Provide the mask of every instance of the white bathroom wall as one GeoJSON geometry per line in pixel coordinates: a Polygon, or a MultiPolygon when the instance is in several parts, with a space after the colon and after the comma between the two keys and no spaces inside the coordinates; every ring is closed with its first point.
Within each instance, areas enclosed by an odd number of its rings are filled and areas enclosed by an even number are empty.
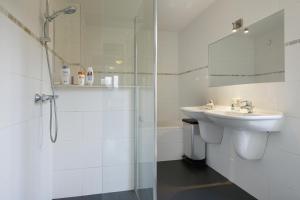
{"type": "Polygon", "coordinates": [[[54,177],[53,185],[55,198],[60,198],[114,192],[121,191],[132,190],[134,185],[134,159],[133,94],[133,89],[129,88],[118,89],[98,88],[82,88],[72,89],[59,89],[58,93],[60,96],[58,107],[59,112],[60,132],[57,144],[54,145],[54,167],[53,171],[54,177]]]}
{"type": "Polygon", "coordinates": [[[160,31],[158,33],[158,134],[157,139],[158,157],[158,161],[181,160],[183,153],[183,139],[182,124],[180,120],[178,84],[179,77],[178,70],[178,32],[160,31]]]}
{"type": "Polygon", "coordinates": [[[181,160],[184,153],[183,152],[183,131],[182,127],[158,127],[157,145],[157,149],[158,153],[157,160],[158,162],[163,161],[181,160]]]}
{"type": "MultiPolygon", "coordinates": [[[[231,98],[238,97],[254,101],[255,107],[283,111],[285,115],[285,119],[281,133],[273,134],[270,136],[265,154],[262,160],[256,161],[250,161],[242,160],[233,152],[231,132],[226,129],[222,143],[219,145],[208,145],[207,159],[209,165],[251,194],[261,200],[279,200],[283,199],[294,200],[300,199],[299,177],[300,155],[300,140],[299,136],[300,112],[298,104],[300,96],[297,91],[300,85],[299,70],[299,63],[300,43],[296,41],[285,47],[285,76],[286,82],[280,83],[267,83],[207,88],[207,69],[203,70],[183,76],[179,83],[180,87],[180,102],[189,105],[199,105],[206,99],[214,99],[217,104],[230,105],[231,98]],[[201,82],[197,83],[196,79],[186,77],[188,76],[197,77],[201,82]],[[193,93],[187,94],[186,89],[193,89],[193,93]]],[[[282,9],[285,9],[285,42],[299,40],[300,36],[300,28],[293,23],[300,21],[300,0],[228,0],[224,1],[220,0],[215,3],[205,11],[184,30],[179,35],[179,66],[180,72],[195,68],[197,66],[208,66],[208,45],[213,42],[229,34],[232,28],[231,23],[242,16],[247,26],[282,9]]]]}
{"type": "Polygon", "coordinates": [[[178,33],[174,32],[163,31],[159,31],[158,34],[158,126],[178,126],[180,121],[179,120],[178,83],[178,33]]]}
{"type": "Polygon", "coordinates": [[[49,109],[48,105],[35,105],[33,100],[35,93],[49,93],[49,82],[43,48],[37,39],[41,31],[41,13],[44,2],[39,0],[17,1],[5,0],[1,0],[0,5],[0,68],[3,75],[0,86],[1,93],[0,132],[0,155],[1,159],[0,172],[0,199],[13,200],[52,200],[52,147],[49,137],[48,125],[49,109]]]}

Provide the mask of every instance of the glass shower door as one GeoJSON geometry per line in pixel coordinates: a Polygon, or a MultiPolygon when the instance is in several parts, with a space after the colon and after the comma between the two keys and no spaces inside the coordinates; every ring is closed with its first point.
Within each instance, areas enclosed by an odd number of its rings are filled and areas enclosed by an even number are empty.
{"type": "Polygon", "coordinates": [[[156,77],[157,79],[156,70],[156,10],[155,0],[144,0],[140,12],[141,14],[136,17],[134,22],[135,32],[135,137],[136,141],[135,168],[135,188],[137,195],[140,200],[156,200],[156,77]]]}

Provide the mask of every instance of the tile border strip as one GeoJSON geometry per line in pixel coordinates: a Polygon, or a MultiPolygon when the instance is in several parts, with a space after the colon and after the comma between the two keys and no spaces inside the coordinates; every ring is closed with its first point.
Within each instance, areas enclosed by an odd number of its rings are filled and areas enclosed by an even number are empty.
{"type": "MultiPolygon", "coordinates": [[[[2,6],[0,4],[0,13],[1,13],[5,16],[12,22],[20,28],[26,33],[39,43],[41,44],[41,46],[45,47],[43,43],[40,41],[40,37],[38,36],[30,30],[30,28],[26,26],[18,19],[13,15],[6,9],[2,6]]],[[[54,51],[54,49],[47,47],[50,52],[62,62],[65,63],[69,64],[62,56],[58,55],[58,53],[54,51]]]]}
{"type": "Polygon", "coordinates": [[[263,76],[277,74],[285,73],[284,69],[283,71],[279,71],[271,72],[256,74],[250,75],[252,74],[247,75],[237,74],[214,74],[208,76],[217,77],[252,77],[263,76]]]}
{"type": "MultiPolygon", "coordinates": [[[[193,72],[200,70],[206,69],[209,67],[205,66],[207,67],[201,67],[194,69],[179,73],[158,73],[159,76],[178,76],[193,72]]],[[[111,72],[99,71],[95,71],[95,73],[102,74],[125,74],[130,75],[135,73],[133,72],[111,72]]],[[[143,73],[138,73],[141,75],[153,75],[153,73],[141,72],[143,73]]]]}
{"type": "MultiPolygon", "coordinates": [[[[134,72],[123,72],[113,71],[109,72],[101,71],[95,71],[96,74],[117,74],[130,75],[134,75],[134,72]]],[[[158,75],[174,76],[176,76],[179,74],[175,73],[158,73],[158,75]]],[[[143,73],[139,73],[139,75],[153,75],[153,73],[141,72],[143,73]]]]}
{"type": "Polygon", "coordinates": [[[0,5],[0,12],[16,25],[24,31],[42,45],[42,43],[40,41],[39,37],[38,37],[26,26],[19,20],[10,13],[10,12],[0,5]]]}
{"type": "Polygon", "coordinates": [[[181,72],[176,75],[182,75],[197,71],[204,70],[204,69],[208,69],[208,66],[202,66],[204,67],[200,67],[189,70],[182,72],[181,72]]]}
{"type": "Polygon", "coordinates": [[[296,40],[289,41],[285,43],[286,48],[287,47],[292,46],[298,44],[300,44],[300,39],[296,39],[296,40]]]}

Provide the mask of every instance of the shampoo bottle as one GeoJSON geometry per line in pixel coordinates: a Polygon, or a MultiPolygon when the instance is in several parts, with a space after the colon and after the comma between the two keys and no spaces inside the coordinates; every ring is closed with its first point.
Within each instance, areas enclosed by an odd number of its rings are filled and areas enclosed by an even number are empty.
{"type": "Polygon", "coordinates": [[[92,86],[94,82],[94,75],[93,68],[92,67],[88,67],[87,72],[86,81],[89,86],[92,86]]]}
{"type": "Polygon", "coordinates": [[[61,80],[62,84],[67,85],[71,84],[70,83],[70,78],[71,74],[70,69],[68,66],[64,65],[63,64],[61,75],[61,80]]]}

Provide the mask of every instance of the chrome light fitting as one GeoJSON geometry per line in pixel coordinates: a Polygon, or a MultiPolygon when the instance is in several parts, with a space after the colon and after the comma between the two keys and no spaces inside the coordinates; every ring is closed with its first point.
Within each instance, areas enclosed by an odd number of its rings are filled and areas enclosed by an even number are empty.
{"type": "Polygon", "coordinates": [[[232,23],[233,27],[232,32],[235,33],[236,32],[243,27],[243,19],[241,18],[236,21],[232,23]]]}

